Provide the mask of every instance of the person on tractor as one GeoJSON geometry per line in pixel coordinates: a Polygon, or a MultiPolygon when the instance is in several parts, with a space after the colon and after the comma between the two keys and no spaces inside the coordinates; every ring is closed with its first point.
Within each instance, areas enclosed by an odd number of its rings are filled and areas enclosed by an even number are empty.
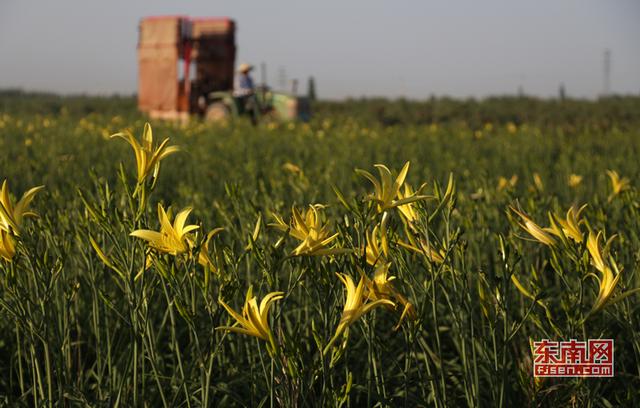
{"type": "Polygon", "coordinates": [[[256,125],[259,113],[259,108],[255,93],[255,89],[254,82],[250,74],[253,69],[252,65],[245,63],[239,64],[238,71],[234,81],[234,86],[233,95],[240,114],[249,114],[253,123],[256,125]]]}

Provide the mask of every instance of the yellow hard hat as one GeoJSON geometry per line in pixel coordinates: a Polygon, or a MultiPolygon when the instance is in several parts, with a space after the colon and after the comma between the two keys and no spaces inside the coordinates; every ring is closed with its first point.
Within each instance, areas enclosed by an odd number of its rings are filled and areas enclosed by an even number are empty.
{"type": "Polygon", "coordinates": [[[247,63],[243,63],[239,65],[238,70],[238,71],[243,73],[251,71],[253,68],[253,66],[247,63]]]}

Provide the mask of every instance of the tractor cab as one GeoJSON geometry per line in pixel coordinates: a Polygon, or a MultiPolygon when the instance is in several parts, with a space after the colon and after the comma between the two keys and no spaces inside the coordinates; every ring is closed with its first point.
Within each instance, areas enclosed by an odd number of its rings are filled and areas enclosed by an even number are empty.
{"type": "MultiPolygon", "coordinates": [[[[244,114],[232,94],[235,66],[236,48],[235,39],[236,23],[228,18],[192,18],[185,16],[158,16],[141,19],[139,30],[138,55],[138,108],[153,118],[188,120],[191,115],[198,115],[210,120],[226,119],[244,114]]],[[[256,89],[256,96],[259,106],[257,115],[282,120],[308,119],[309,113],[307,99],[284,93],[272,91],[265,87],[256,89]]]]}

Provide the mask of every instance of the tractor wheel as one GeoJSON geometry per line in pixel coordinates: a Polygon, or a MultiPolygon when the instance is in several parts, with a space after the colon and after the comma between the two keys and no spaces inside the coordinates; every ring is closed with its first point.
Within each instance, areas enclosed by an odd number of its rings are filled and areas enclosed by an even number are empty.
{"type": "Polygon", "coordinates": [[[278,114],[275,110],[271,109],[270,109],[265,112],[262,113],[260,122],[264,124],[274,123],[278,123],[282,121],[281,120],[278,114]]]}
{"type": "Polygon", "coordinates": [[[231,113],[229,108],[222,102],[215,102],[209,105],[205,113],[205,117],[206,121],[211,122],[220,122],[227,121],[231,117],[231,113]]]}

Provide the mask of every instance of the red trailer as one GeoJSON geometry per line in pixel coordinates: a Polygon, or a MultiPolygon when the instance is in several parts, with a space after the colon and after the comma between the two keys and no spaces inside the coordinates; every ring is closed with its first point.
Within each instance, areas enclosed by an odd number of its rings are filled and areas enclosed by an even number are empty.
{"type": "Polygon", "coordinates": [[[193,113],[201,113],[206,107],[206,97],[213,92],[232,90],[236,50],[235,41],[235,22],[228,18],[190,18],[186,16],[157,16],[142,19],[139,28],[138,59],[139,72],[138,79],[138,105],[140,110],[155,118],[184,118],[193,113]]]}

